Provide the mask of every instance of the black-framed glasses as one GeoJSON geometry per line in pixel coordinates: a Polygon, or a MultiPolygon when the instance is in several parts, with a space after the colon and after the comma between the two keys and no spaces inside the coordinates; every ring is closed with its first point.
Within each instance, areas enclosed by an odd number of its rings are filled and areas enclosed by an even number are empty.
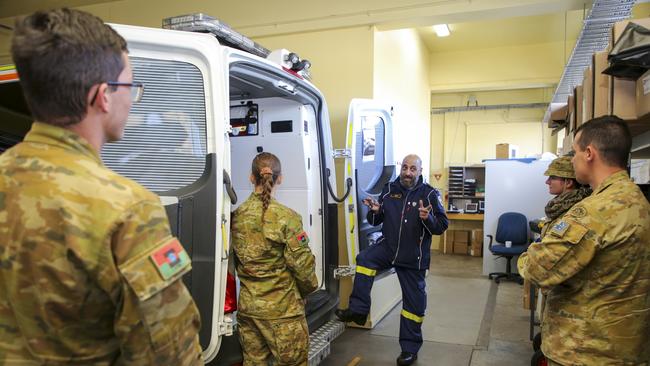
{"type": "MultiPolygon", "coordinates": [[[[123,86],[130,88],[131,101],[134,103],[140,102],[142,98],[144,91],[144,84],[140,82],[133,82],[129,83],[123,82],[109,82],[111,81],[105,83],[111,87],[114,92],[118,87],[123,86]]],[[[91,106],[93,105],[97,97],[99,91],[99,87],[91,100],[91,106]]]]}

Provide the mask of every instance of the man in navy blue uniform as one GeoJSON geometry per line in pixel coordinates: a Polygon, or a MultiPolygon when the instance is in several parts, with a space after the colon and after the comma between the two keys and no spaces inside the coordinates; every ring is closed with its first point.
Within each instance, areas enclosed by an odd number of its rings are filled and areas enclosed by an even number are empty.
{"type": "Polygon", "coordinates": [[[397,359],[397,365],[410,365],[417,360],[417,354],[422,344],[421,328],[426,307],[425,274],[429,267],[431,239],[433,235],[440,235],[448,228],[448,221],[437,190],[422,181],[421,159],[416,155],[407,155],[402,162],[400,176],[394,181],[387,184],[383,189],[378,202],[369,197],[362,202],[370,208],[367,219],[370,224],[376,226],[383,223],[382,231],[383,236],[377,243],[360,252],[356,258],[356,273],[348,309],[340,309],[336,311],[337,318],[345,322],[354,322],[360,325],[365,324],[371,303],[370,294],[375,275],[380,271],[394,267],[398,277],[402,291],[403,306],[401,312],[399,340],[402,352],[397,359]]]}

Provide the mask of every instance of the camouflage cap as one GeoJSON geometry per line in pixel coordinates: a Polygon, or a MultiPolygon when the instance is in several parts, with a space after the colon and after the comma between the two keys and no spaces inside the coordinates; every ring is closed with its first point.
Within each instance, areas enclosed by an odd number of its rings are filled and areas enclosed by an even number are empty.
{"type": "Polygon", "coordinates": [[[571,156],[564,156],[556,158],[552,161],[547,169],[544,174],[546,176],[554,176],[564,178],[568,178],[575,179],[575,174],[571,160],[571,156]]]}

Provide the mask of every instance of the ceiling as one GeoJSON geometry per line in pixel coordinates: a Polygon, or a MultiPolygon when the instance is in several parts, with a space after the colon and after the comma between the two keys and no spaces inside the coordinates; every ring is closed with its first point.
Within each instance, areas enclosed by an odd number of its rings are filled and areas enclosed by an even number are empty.
{"type": "Polygon", "coordinates": [[[431,26],[417,28],[419,34],[429,50],[433,52],[449,52],[480,48],[491,48],[515,46],[545,43],[562,42],[566,39],[572,47],[582,27],[583,10],[575,10],[566,12],[520,17],[516,17],[483,21],[477,21],[449,24],[451,35],[447,37],[438,37],[431,26]]]}

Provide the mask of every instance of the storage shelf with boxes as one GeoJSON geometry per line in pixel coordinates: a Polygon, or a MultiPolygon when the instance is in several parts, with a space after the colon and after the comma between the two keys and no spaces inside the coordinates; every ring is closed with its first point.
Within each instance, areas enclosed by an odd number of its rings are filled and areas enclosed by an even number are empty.
{"type": "MultiPolygon", "coordinates": [[[[575,86],[573,94],[568,97],[566,106],[556,106],[549,121],[549,127],[557,129],[565,128],[565,134],[562,146],[562,153],[567,153],[571,150],[576,128],[594,118],[612,114],[627,121],[634,139],[632,153],[632,157],[636,159],[650,159],[650,71],[647,71],[637,78],[613,76],[606,73],[614,69],[611,52],[617,49],[616,45],[622,36],[626,43],[631,42],[629,37],[625,40],[625,34],[631,31],[626,28],[641,27],[650,32],[650,18],[619,21],[613,25],[610,36],[611,41],[607,49],[593,54],[590,65],[585,70],[582,85],[575,86]]],[[[650,55],[650,47],[639,45],[646,48],[650,55]]]]}

